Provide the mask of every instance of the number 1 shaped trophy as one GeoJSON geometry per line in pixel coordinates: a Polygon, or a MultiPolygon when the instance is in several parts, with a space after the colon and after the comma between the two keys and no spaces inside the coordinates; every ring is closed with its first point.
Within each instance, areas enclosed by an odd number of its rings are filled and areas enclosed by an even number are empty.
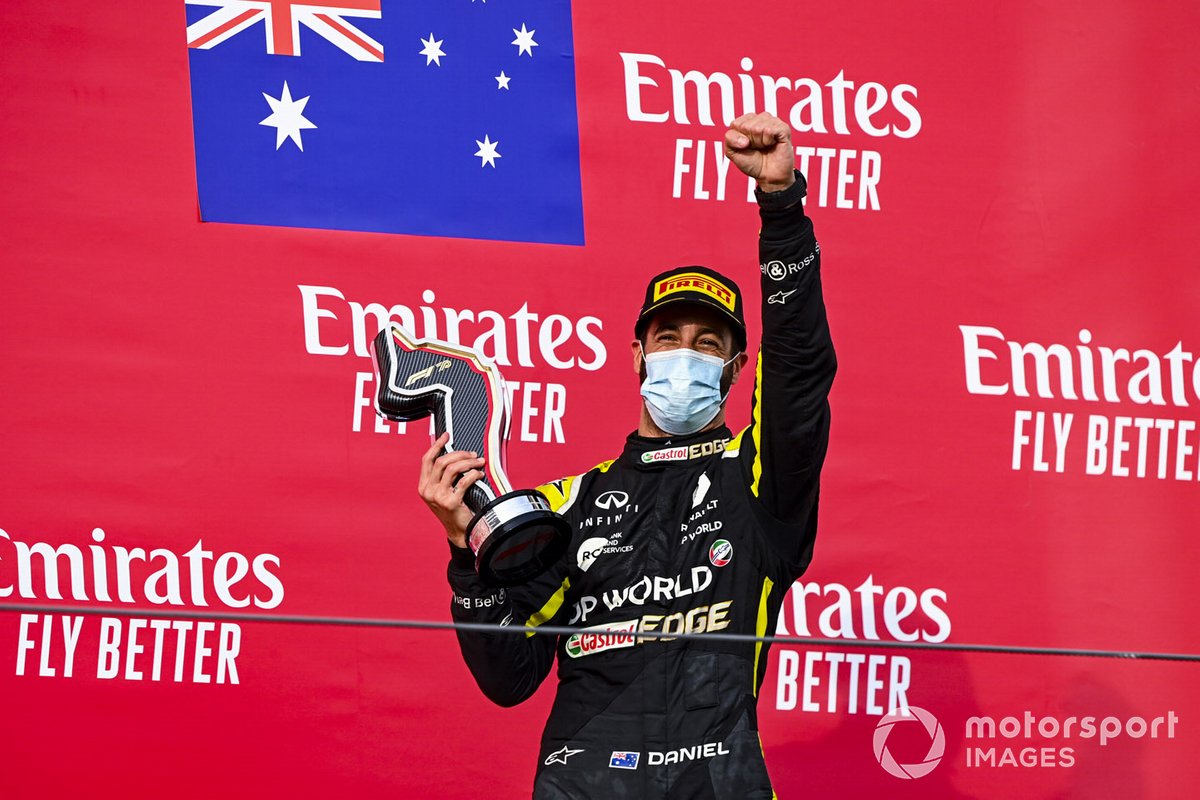
{"type": "Polygon", "coordinates": [[[525,582],[549,568],[567,549],[571,529],[564,518],[552,511],[546,498],[535,490],[512,490],[505,471],[505,451],[509,427],[509,397],[497,366],[472,348],[433,339],[417,339],[400,324],[390,323],[373,340],[377,414],[390,420],[409,422],[432,416],[436,436],[449,431],[450,437],[442,452],[475,451],[485,458],[485,476],[467,489],[463,502],[475,513],[467,529],[467,542],[475,556],[477,573],[485,583],[495,586],[512,586],[525,582]]]}

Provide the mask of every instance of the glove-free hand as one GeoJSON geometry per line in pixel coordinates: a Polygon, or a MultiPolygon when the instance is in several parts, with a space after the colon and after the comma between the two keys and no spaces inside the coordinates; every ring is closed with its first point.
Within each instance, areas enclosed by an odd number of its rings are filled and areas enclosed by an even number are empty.
{"type": "Polygon", "coordinates": [[[442,524],[451,543],[459,547],[467,547],[466,530],[475,513],[463,502],[468,488],[485,476],[482,470],[485,461],[474,452],[462,451],[441,454],[450,437],[448,433],[443,433],[435,440],[430,448],[422,457],[418,489],[418,494],[442,524]]]}
{"type": "Polygon", "coordinates": [[[760,113],[744,115],[732,121],[724,136],[725,154],[740,171],[757,181],[759,188],[765,192],[783,191],[794,183],[795,154],[791,141],[791,129],[789,125],[771,114],[760,113]]]}

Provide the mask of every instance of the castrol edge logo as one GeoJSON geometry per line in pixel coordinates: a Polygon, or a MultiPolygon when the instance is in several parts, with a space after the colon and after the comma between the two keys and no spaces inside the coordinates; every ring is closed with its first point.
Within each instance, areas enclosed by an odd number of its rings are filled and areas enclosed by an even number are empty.
{"type": "Polygon", "coordinates": [[[635,635],[638,619],[622,622],[608,623],[585,629],[569,637],[565,645],[566,655],[575,658],[607,650],[634,646],[636,639],[635,635]]]}
{"type": "Polygon", "coordinates": [[[725,451],[729,438],[725,438],[686,446],[682,445],[668,448],[648,451],[641,455],[641,461],[648,464],[656,462],[686,460],[719,454],[725,451]]]}

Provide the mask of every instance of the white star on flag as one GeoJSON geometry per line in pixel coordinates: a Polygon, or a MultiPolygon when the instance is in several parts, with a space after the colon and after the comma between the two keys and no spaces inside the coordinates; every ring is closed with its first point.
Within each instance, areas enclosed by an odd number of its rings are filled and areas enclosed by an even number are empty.
{"type": "Polygon", "coordinates": [[[419,40],[426,46],[418,53],[427,57],[426,65],[433,63],[440,67],[440,57],[447,54],[441,50],[441,46],[444,40],[434,40],[434,34],[431,32],[428,40],[423,39],[419,40]]]}
{"type": "Polygon", "coordinates": [[[273,112],[258,124],[270,127],[275,127],[277,132],[276,150],[280,148],[285,139],[291,139],[302,152],[303,146],[300,131],[304,129],[315,129],[317,126],[304,117],[302,112],[311,96],[306,96],[298,100],[292,99],[288,85],[285,80],[280,98],[274,98],[264,92],[263,95],[273,112]]]}
{"type": "Polygon", "coordinates": [[[510,75],[508,77],[502,69],[500,75],[494,77],[498,84],[498,89],[502,89],[509,90],[510,75]]]}
{"type": "Polygon", "coordinates": [[[480,149],[473,154],[481,158],[481,167],[489,165],[495,167],[495,159],[503,156],[497,152],[498,142],[492,142],[486,133],[483,141],[475,140],[480,149]]]}
{"type": "Polygon", "coordinates": [[[529,54],[532,58],[532,48],[539,45],[532,39],[537,30],[527,30],[524,22],[520,31],[516,29],[512,29],[517,38],[510,43],[518,47],[518,56],[524,53],[529,54]]]}

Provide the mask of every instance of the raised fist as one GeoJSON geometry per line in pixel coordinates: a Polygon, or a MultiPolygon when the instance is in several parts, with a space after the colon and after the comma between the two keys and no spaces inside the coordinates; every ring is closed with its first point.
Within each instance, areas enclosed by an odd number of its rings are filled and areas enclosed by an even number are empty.
{"type": "Polygon", "coordinates": [[[781,191],[794,183],[795,156],[791,140],[791,130],[789,125],[771,114],[760,113],[743,115],[732,121],[724,136],[725,154],[740,171],[756,180],[760,189],[765,192],[781,191]]]}

